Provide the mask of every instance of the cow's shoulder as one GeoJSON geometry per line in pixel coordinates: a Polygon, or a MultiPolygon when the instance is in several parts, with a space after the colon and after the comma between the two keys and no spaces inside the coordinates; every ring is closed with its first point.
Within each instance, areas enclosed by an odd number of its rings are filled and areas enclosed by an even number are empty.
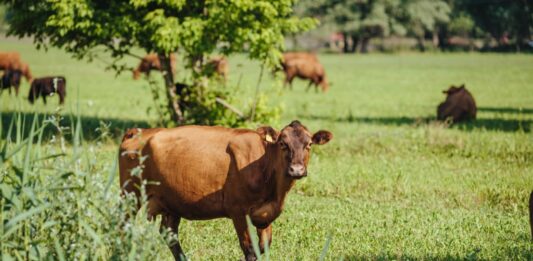
{"type": "Polygon", "coordinates": [[[267,162],[266,163],[265,148],[266,144],[258,133],[254,131],[237,131],[229,142],[228,149],[237,172],[236,174],[239,180],[243,180],[251,191],[256,191],[262,188],[264,183],[268,180],[268,176],[264,173],[267,162]]]}

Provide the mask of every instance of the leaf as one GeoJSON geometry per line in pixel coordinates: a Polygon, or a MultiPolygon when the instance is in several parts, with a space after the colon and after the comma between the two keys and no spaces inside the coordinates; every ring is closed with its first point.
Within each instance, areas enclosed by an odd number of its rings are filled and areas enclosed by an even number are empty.
{"type": "Polygon", "coordinates": [[[6,231],[4,235],[2,235],[2,238],[6,238],[18,228],[19,222],[31,217],[32,216],[38,214],[42,212],[51,206],[50,204],[46,203],[42,205],[41,206],[35,207],[27,211],[20,214],[13,218],[8,222],[6,224],[4,229],[6,231]]]}

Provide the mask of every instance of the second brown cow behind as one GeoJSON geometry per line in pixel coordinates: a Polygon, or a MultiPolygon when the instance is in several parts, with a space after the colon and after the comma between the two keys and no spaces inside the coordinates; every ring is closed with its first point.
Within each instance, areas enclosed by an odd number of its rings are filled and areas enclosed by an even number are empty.
{"type": "MultiPolygon", "coordinates": [[[[307,167],[310,156],[311,146],[328,143],[332,138],[332,133],[322,130],[313,134],[298,121],[294,121],[278,132],[270,127],[262,127],[256,130],[232,129],[221,127],[197,126],[186,126],[170,129],[132,129],[127,132],[120,147],[119,157],[120,183],[124,193],[134,192],[139,197],[139,176],[133,176],[131,170],[139,167],[139,156],[147,157],[143,164],[142,179],[155,182],[159,185],[148,185],[146,189],[149,216],[163,215],[162,224],[177,232],[180,219],[201,220],[226,217],[232,220],[244,255],[247,260],[256,260],[245,217],[250,216],[260,238],[268,240],[269,244],[272,238],[272,223],[282,212],[286,196],[297,180],[307,176],[307,167]]],[[[184,255],[178,242],[171,249],[177,261],[184,255]]],[[[261,250],[265,241],[261,240],[261,250]]]]}
{"type": "Polygon", "coordinates": [[[317,90],[320,85],[322,91],[326,92],[329,88],[324,68],[317,58],[315,54],[310,53],[296,52],[292,52],[290,53],[284,53],[283,57],[283,61],[281,63],[282,68],[285,74],[285,85],[289,84],[288,85],[292,87],[292,81],[297,77],[303,79],[309,80],[309,84],[307,90],[314,84],[317,90]]]}
{"type": "MultiPolygon", "coordinates": [[[[133,70],[133,78],[137,81],[140,77],[142,72],[143,73],[147,76],[149,76],[152,70],[156,70],[161,71],[162,68],[161,63],[159,57],[156,53],[151,53],[143,57],[140,62],[136,69],[133,70]]],[[[174,75],[176,72],[176,56],[173,54],[170,55],[171,70],[174,75]]]]}
{"type": "Polygon", "coordinates": [[[476,104],[474,99],[471,93],[467,90],[463,84],[459,87],[452,86],[447,90],[443,91],[447,96],[446,100],[438,106],[437,111],[437,119],[443,121],[450,118],[453,122],[457,122],[475,119],[477,110],[476,104]]]}

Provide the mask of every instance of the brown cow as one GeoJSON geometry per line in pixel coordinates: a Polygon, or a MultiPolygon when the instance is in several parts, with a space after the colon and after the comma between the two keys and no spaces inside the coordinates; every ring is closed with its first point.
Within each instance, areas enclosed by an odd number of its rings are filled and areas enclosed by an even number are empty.
{"type": "Polygon", "coordinates": [[[533,190],[530,195],[529,202],[529,212],[530,224],[532,239],[533,241],[533,190]]]}
{"type": "Polygon", "coordinates": [[[457,122],[475,119],[477,110],[476,104],[474,99],[471,93],[467,90],[463,84],[459,87],[452,86],[447,90],[443,91],[447,96],[446,100],[438,106],[437,111],[437,119],[442,121],[451,118],[453,122],[457,122]]]}
{"type": "MultiPolygon", "coordinates": [[[[139,176],[133,177],[130,171],[139,166],[139,155],[147,156],[143,162],[142,179],[154,181],[159,185],[147,185],[148,207],[149,216],[153,217],[159,214],[163,215],[163,224],[177,233],[180,219],[201,220],[226,217],[232,220],[246,260],[255,260],[245,218],[248,214],[260,237],[271,242],[272,222],[281,214],[287,194],[297,180],[307,175],[307,168],[312,144],[319,145],[329,142],[333,135],[328,131],[321,131],[311,134],[306,127],[297,121],[293,121],[279,132],[270,127],[261,127],[255,131],[251,130],[204,126],[186,126],[170,129],[161,129],[129,130],[124,137],[119,153],[120,183],[124,193],[134,192],[139,196],[139,176]]],[[[171,247],[174,257],[178,259],[183,256],[183,251],[178,243],[171,247]]]]}
{"type": "Polygon", "coordinates": [[[0,52],[0,70],[4,70],[21,71],[24,76],[28,82],[32,82],[32,75],[28,64],[21,61],[19,52],[0,52]]]}
{"type": "Polygon", "coordinates": [[[42,96],[44,104],[46,104],[46,97],[55,95],[53,94],[58,94],[60,104],[63,104],[66,94],[66,81],[65,77],[59,76],[55,77],[47,77],[37,78],[33,80],[31,84],[29,93],[28,100],[33,104],[35,100],[42,96]]]}
{"type": "Polygon", "coordinates": [[[329,85],[327,81],[324,68],[316,58],[306,57],[308,58],[302,58],[292,59],[282,63],[282,66],[286,76],[285,85],[289,84],[292,89],[292,82],[295,77],[298,77],[302,79],[307,79],[310,81],[307,89],[308,91],[313,83],[318,92],[318,86],[321,86],[322,91],[326,92],[329,88],[329,85]]]}
{"type": "MultiPolygon", "coordinates": [[[[161,71],[162,68],[161,65],[158,55],[154,53],[150,53],[145,56],[140,62],[138,66],[133,72],[133,78],[136,80],[140,78],[141,73],[144,73],[148,77],[152,69],[153,70],[157,70],[161,71]]],[[[177,73],[176,72],[176,57],[173,53],[170,56],[171,69],[173,74],[177,73]]]]}
{"type": "Polygon", "coordinates": [[[222,56],[217,56],[219,57],[214,57],[209,60],[206,65],[207,70],[209,75],[215,74],[215,73],[219,76],[225,81],[227,81],[228,76],[229,72],[229,67],[228,62],[226,58],[222,56]]]}
{"type": "Polygon", "coordinates": [[[4,70],[13,69],[13,67],[17,67],[21,62],[20,55],[18,52],[0,52],[0,70],[4,70]]]}
{"type": "Polygon", "coordinates": [[[299,59],[307,59],[314,60],[318,62],[318,58],[317,58],[316,54],[307,52],[286,52],[284,53],[283,54],[283,58],[282,62],[284,63],[288,62],[292,60],[299,59]]]}

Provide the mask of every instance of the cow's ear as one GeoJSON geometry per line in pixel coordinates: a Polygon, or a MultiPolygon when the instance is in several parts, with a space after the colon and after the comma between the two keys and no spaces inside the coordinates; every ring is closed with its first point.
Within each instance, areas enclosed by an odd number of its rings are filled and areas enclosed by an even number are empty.
{"type": "Polygon", "coordinates": [[[274,143],[277,141],[279,134],[280,133],[273,128],[269,126],[263,126],[261,127],[260,127],[256,130],[263,140],[268,142],[270,143],[274,143]]]}
{"type": "Polygon", "coordinates": [[[465,84],[463,84],[458,88],[463,89],[465,88],[465,84]]]}
{"type": "Polygon", "coordinates": [[[320,130],[314,134],[312,138],[313,144],[322,145],[327,143],[333,138],[333,134],[331,132],[324,130],[320,130]]]}

